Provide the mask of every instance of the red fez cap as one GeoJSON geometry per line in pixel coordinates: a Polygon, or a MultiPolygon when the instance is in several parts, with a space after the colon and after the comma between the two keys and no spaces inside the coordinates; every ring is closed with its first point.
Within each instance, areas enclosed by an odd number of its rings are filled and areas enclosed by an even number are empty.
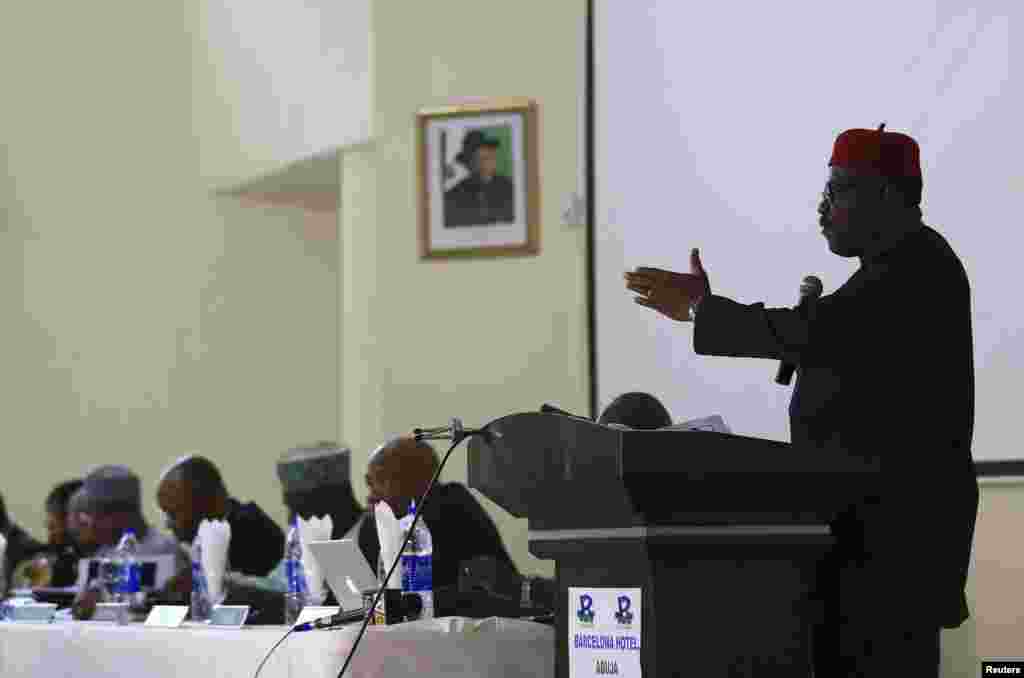
{"type": "Polygon", "coordinates": [[[884,131],[883,123],[878,130],[852,129],[843,132],[836,140],[829,165],[858,170],[889,177],[921,177],[920,152],[917,142],[908,135],[884,131]]]}

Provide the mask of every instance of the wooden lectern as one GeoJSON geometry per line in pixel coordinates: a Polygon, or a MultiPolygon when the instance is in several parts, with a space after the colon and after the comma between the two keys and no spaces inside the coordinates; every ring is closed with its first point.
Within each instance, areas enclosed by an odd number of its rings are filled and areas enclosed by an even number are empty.
{"type": "Polygon", "coordinates": [[[557,678],[568,678],[568,587],[642,588],[642,657],[643,675],[650,677],[810,676],[812,604],[809,597],[815,583],[815,567],[833,543],[827,523],[837,512],[865,494],[878,477],[878,466],[842,452],[799,449],[787,443],[704,431],[623,430],[596,424],[586,419],[547,413],[520,413],[497,419],[486,427],[491,435],[470,440],[468,458],[468,483],[516,517],[528,517],[530,553],[556,562],[557,678]]]}

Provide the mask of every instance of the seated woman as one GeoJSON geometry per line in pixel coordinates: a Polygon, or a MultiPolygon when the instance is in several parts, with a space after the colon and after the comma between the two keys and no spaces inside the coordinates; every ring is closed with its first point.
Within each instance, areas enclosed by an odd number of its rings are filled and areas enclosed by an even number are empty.
{"type": "Polygon", "coordinates": [[[82,486],[82,480],[76,479],[58,484],[48,495],[45,502],[46,520],[48,539],[42,550],[33,558],[18,565],[13,576],[14,585],[24,585],[34,587],[72,587],[76,582],[78,574],[77,567],[81,554],[75,535],[77,524],[71,517],[68,506],[71,498],[82,486]]]}

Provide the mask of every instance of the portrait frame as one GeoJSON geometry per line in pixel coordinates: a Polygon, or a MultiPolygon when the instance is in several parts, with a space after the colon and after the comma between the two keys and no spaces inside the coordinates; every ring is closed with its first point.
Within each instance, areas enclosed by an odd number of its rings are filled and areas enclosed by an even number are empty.
{"type": "Polygon", "coordinates": [[[536,255],[539,251],[539,205],[537,103],[526,97],[505,97],[469,101],[445,106],[421,109],[416,115],[417,149],[417,183],[419,223],[419,253],[421,259],[536,255]]]}

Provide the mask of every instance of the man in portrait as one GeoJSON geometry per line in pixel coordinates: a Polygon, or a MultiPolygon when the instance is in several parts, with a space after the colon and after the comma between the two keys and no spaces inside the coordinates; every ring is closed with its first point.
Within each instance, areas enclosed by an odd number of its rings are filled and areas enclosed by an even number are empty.
{"type": "Polygon", "coordinates": [[[490,136],[482,129],[472,129],[463,137],[461,151],[454,157],[470,174],[444,193],[444,224],[446,228],[514,222],[515,218],[515,199],[514,184],[511,178],[498,173],[500,141],[495,136],[490,136]]]}

